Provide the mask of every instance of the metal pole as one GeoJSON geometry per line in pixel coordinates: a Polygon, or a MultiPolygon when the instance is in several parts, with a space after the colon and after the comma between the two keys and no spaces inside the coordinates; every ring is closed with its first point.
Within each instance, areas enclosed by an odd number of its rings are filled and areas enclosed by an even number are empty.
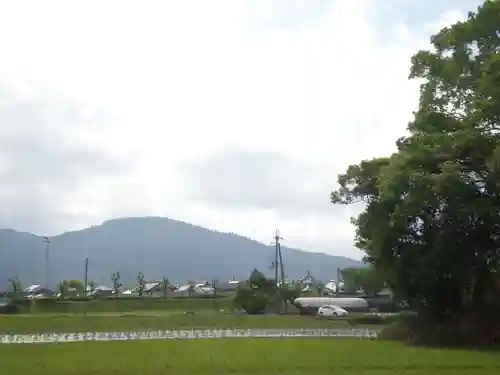
{"type": "Polygon", "coordinates": [[[275,280],[277,285],[275,285],[279,288],[278,270],[279,254],[279,234],[278,230],[276,230],[275,239],[275,260],[274,264],[275,270],[275,280]]]}
{"type": "MultiPolygon", "coordinates": [[[[89,257],[85,258],[84,267],[84,292],[85,300],[87,296],[88,278],[88,258],[89,257]]],[[[83,303],[84,309],[84,316],[86,316],[87,309],[86,307],[87,303],[86,299],[83,303]]]]}
{"type": "Polygon", "coordinates": [[[341,275],[340,268],[337,268],[337,276],[336,289],[336,293],[339,294],[340,292],[340,279],[341,275]]]}
{"type": "Polygon", "coordinates": [[[284,266],[282,256],[281,247],[279,243],[278,247],[279,257],[281,276],[281,293],[282,293],[281,297],[283,301],[285,310],[286,313],[287,311],[287,303],[284,299],[285,295],[285,283],[284,266]]]}
{"type": "Polygon", "coordinates": [[[278,277],[279,269],[279,238],[279,234],[278,230],[276,230],[275,235],[275,259],[274,263],[275,271],[276,290],[277,298],[276,302],[277,304],[276,308],[278,313],[280,311],[281,305],[280,298],[281,300],[280,291],[281,286],[279,283],[279,275],[278,277]]]}
{"type": "Polygon", "coordinates": [[[45,269],[44,271],[45,275],[44,279],[45,287],[48,288],[49,288],[49,281],[50,283],[49,276],[49,246],[50,242],[49,237],[44,237],[45,249],[45,269]]]}

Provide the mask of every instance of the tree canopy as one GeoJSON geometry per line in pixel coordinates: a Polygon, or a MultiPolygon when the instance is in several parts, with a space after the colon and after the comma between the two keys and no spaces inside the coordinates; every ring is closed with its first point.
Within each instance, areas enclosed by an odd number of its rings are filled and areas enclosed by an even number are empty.
{"type": "Polygon", "coordinates": [[[361,289],[368,296],[375,296],[385,287],[385,279],[384,275],[373,267],[366,267],[364,268],[347,268],[342,270],[342,273],[344,281],[344,291],[351,292],[355,292],[361,289]]]}
{"type": "Polygon", "coordinates": [[[364,161],[350,167],[338,179],[340,188],[331,194],[331,202],[338,204],[365,202],[364,211],[353,221],[357,227],[355,244],[366,252],[368,261],[384,274],[395,294],[410,301],[413,305],[437,318],[449,317],[470,309],[498,312],[500,304],[500,132],[500,1],[487,1],[464,21],[443,29],[431,38],[433,50],[419,52],[413,56],[410,78],[422,80],[420,100],[413,120],[408,126],[409,135],[397,140],[397,151],[391,156],[364,161]]]}

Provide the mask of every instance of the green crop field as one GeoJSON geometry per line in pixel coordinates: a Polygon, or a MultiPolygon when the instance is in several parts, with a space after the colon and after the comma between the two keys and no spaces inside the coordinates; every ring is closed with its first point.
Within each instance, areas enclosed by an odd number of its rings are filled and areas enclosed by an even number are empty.
{"type": "Polygon", "coordinates": [[[189,374],[210,375],[240,374],[265,375],[285,374],[290,375],[321,375],[325,374],[366,375],[410,374],[415,375],[480,375],[491,375],[500,373],[500,353],[474,351],[418,348],[408,347],[393,342],[319,339],[207,339],[203,340],[151,341],[91,342],[79,343],[24,345],[0,345],[1,368],[3,374],[32,375],[156,375],[168,374],[185,375],[189,374]]]}
{"type": "MultiPolygon", "coordinates": [[[[239,315],[220,313],[212,311],[199,311],[191,315],[186,315],[182,312],[156,313],[144,312],[113,314],[90,314],[85,317],[80,315],[62,315],[58,314],[30,315],[0,315],[0,332],[17,333],[83,332],[122,331],[135,331],[169,329],[198,328],[349,328],[348,320],[342,319],[332,319],[310,316],[288,315],[239,315]]],[[[383,325],[377,325],[373,327],[380,329],[383,325]]],[[[367,326],[355,326],[358,328],[367,326]]]]}

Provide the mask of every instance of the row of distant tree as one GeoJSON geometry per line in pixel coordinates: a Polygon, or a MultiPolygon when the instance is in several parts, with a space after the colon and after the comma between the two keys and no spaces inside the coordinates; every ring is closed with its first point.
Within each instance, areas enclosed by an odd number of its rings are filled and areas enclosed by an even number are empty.
{"type": "MultiPolygon", "coordinates": [[[[61,280],[57,286],[57,293],[63,298],[69,296],[80,296],[93,295],[98,287],[97,283],[91,280],[87,282],[87,291],[83,282],[80,280],[61,280]]],[[[15,297],[20,297],[23,293],[24,289],[21,280],[17,277],[8,279],[9,289],[8,293],[15,297]]],[[[117,271],[112,273],[110,277],[111,285],[114,295],[118,296],[123,286],[121,279],[120,272],[117,271]]],[[[147,282],[143,273],[139,272],[136,277],[136,284],[134,288],[137,295],[141,297],[144,295],[147,282]]],[[[171,285],[169,280],[167,277],[163,277],[160,283],[163,294],[165,298],[167,297],[169,288],[171,285]]],[[[195,283],[191,281],[188,284],[188,294],[193,294],[195,287],[195,283]]],[[[212,283],[216,286],[216,282],[212,283]]]]}
{"type": "MultiPolygon", "coordinates": [[[[342,289],[337,291],[352,293],[362,290],[369,296],[374,296],[384,288],[385,281],[382,275],[371,267],[366,268],[347,268],[342,271],[344,282],[342,289]]],[[[92,280],[88,281],[86,292],[84,282],[74,279],[72,280],[62,280],[58,283],[56,292],[63,298],[73,296],[82,296],[93,295],[98,285],[92,280]]],[[[147,282],[144,273],[138,272],[136,279],[136,284],[133,289],[137,295],[141,297],[144,295],[147,282]]],[[[111,287],[115,296],[119,295],[122,287],[120,272],[116,271],[110,275],[111,287]]],[[[21,295],[23,291],[22,284],[18,277],[9,279],[10,288],[9,292],[14,295],[21,295]]],[[[169,288],[171,285],[168,277],[163,277],[160,283],[162,292],[165,298],[167,297],[169,288]]],[[[305,286],[299,281],[292,281],[285,286],[287,290],[300,290],[305,286]]],[[[312,286],[319,295],[323,295],[326,286],[322,283],[318,283],[312,286]]],[[[195,292],[195,281],[189,281],[187,292],[189,296],[195,292]]],[[[215,294],[219,288],[219,284],[217,280],[213,280],[211,285],[215,294]]]]}

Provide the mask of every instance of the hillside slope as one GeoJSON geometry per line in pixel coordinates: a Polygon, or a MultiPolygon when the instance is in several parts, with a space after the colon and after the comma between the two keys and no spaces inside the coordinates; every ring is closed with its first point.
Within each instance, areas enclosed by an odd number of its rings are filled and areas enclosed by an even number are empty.
{"type": "MultiPolygon", "coordinates": [[[[60,279],[83,279],[85,257],[89,257],[89,278],[96,282],[110,285],[110,274],[114,271],[120,271],[124,283],[133,284],[138,271],[143,272],[148,279],[158,279],[165,275],[174,282],[184,282],[190,279],[199,280],[242,278],[246,277],[254,267],[271,274],[269,267],[274,257],[274,248],[241,236],[213,231],[186,223],[166,218],[151,217],[108,220],[100,225],[83,230],[63,233],[50,239],[50,284],[55,285],[60,279]]],[[[8,229],[0,231],[0,285],[5,285],[7,278],[18,275],[24,285],[44,282],[44,246],[43,237],[8,229]]],[[[361,262],[348,258],[308,252],[283,247],[282,250],[287,278],[301,278],[308,269],[320,280],[327,280],[336,277],[337,268],[360,266],[361,262]]]]}

